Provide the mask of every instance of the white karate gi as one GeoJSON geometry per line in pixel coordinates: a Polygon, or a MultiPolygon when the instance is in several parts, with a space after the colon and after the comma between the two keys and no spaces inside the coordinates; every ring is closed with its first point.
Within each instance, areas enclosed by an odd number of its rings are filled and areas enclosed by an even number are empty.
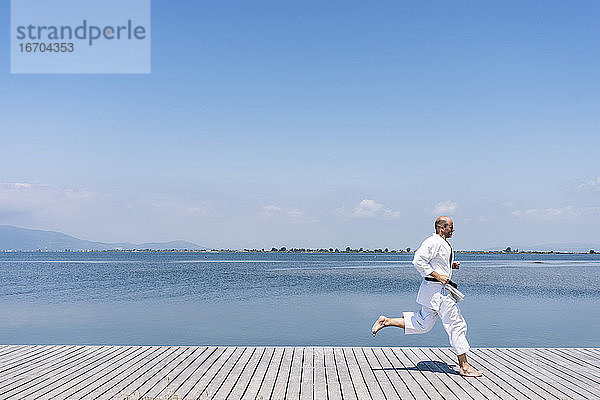
{"type": "MultiPolygon", "coordinates": [[[[438,316],[441,318],[444,327],[449,336],[450,343],[454,351],[458,355],[466,353],[470,348],[466,336],[467,326],[458,306],[441,283],[423,280],[420,287],[416,302],[423,306],[419,312],[403,312],[405,324],[405,334],[411,334],[426,333],[433,328],[438,316]]],[[[452,263],[454,256],[452,248],[448,242],[440,236],[435,233],[424,241],[414,255],[413,264],[422,277],[430,276],[429,274],[434,271],[441,275],[447,275],[450,279],[452,272],[452,263]]]]}

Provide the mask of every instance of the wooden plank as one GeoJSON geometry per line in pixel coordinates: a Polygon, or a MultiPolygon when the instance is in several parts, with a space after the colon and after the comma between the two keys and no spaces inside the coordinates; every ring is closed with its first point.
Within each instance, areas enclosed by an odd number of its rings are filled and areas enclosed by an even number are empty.
{"type": "Polygon", "coordinates": [[[79,370],[81,363],[86,364],[113,352],[115,349],[108,346],[83,346],[83,354],[76,358],[64,360],[60,365],[55,368],[46,368],[42,371],[34,371],[29,374],[30,380],[25,383],[17,384],[13,391],[11,388],[11,396],[17,395],[21,398],[26,398],[34,393],[40,392],[53,385],[65,376],[70,376],[79,370]]]}
{"type": "Polygon", "coordinates": [[[544,351],[544,349],[529,349],[525,352],[520,349],[516,350],[525,357],[528,357],[537,362],[537,368],[540,372],[545,371],[551,375],[553,379],[567,387],[573,391],[584,397],[590,393],[600,398],[600,387],[585,375],[585,369],[581,367],[578,373],[576,366],[567,362],[562,358],[544,351]],[[573,373],[569,370],[574,370],[577,372],[573,373]],[[565,370],[569,372],[563,372],[565,370]]]}
{"type": "Polygon", "coordinates": [[[346,361],[346,358],[342,348],[338,347],[333,348],[333,360],[335,363],[338,375],[340,385],[341,397],[345,400],[357,400],[356,392],[353,386],[348,365],[346,361]]]}
{"type": "MultiPolygon", "coordinates": [[[[266,374],[269,367],[272,361],[275,350],[275,347],[267,347],[264,352],[255,370],[255,371],[247,385],[246,391],[243,398],[248,399],[255,400],[258,396],[258,392],[261,388],[266,378],[266,374]]],[[[274,368],[278,369],[278,365],[274,368]]],[[[235,396],[230,398],[235,399],[235,396]]]]}
{"type": "Polygon", "coordinates": [[[17,376],[8,376],[8,380],[4,383],[0,392],[0,396],[5,396],[10,393],[14,393],[17,389],[25,390],[27,386],[36,384],[44,375],[52,373],[54,371],[58,371],[71,363],[76,362],[85,357],[87,353],[94,351],[81,346],[69,346],[66,352],[62,353],[50,362],[49,363],[35,364],[33,368],[28,368],[24,367],[23,371],[17,376]]]}
{"type": "Polygon", "coordinates": [[[219,347],[215,352],[211,354],[205,362],[198,366],[198,367],[184,382],[175,392],[178,397],[195,399],[199,398],[201,393],[218,372],[221,367],[234,355],[237,357],[243,350],[243,348],[229,347],[219,347]]]}
{"type": "Polygon", "coordinates": [[[571,353],[580,355],[584,356],[588,359],[592,360],[596,363],[600,362],[600,354],[597,354],[591,351],[587,348],[566,348],[562,349],[554,349],[557,350],[563,350],[571,352],[571,353]]]}
{"type": "Polygon", "coordinates": [[[19,352],[13,354],[2,361],[0,372],[2,376],[13,371],[23,365],[28,365],[32,361],[40,358],[49,353],[51,354],[64,348],[66,346],[52,346],[48,348],[42,347],[21,349],[19,352]]]}
{"type": "Polygon", "coordinates": [[[377,378],[374,373],[366,358],[362,348],[358,347],[354,348],[351,348],[369,393],[372,398],[375,399],[386,398],[377,378]]]}
{"type": "MultiPolygon", "coordinates": [[[[387,373],[383,368],[380,362],[377,358],[373,351],[373,348],[363,347],[361,350],[370,368],[386,398],[387,399],[400,399],[401,397],[395,386],[390,379],[389,375],[387,373]]],[[[409,392],[409,396],[412,397],[412,396],[409,392]]]]}
{"type": "MultiPolygon", "coordinates": [[[[413,388],[412,392],[414,396],[421,395],[421,392],[428,396],[425,398],[438,399],[442,399],[442,397],[438,391],[410,359],[406,355],[401,348],[389,348],[388,357],[390,361],[393,365],[397,365],[396,362],[400,363],[397,368],[397,373],[406,372],[417,384],[419,387],[412,385],[413,388]]],[[[410,380],[406,379],[406,383],[410,380]]]]}
{"type": "Polygon", "coordinates": [[[325,363],[324,356],[323,347],[317,347],[313,349],[314,355],[314,399],[327,399],[327,378],[325,368],[325,363]]]}
{"type": "Polygon", "coordinates": [[[1,365],[7,367],[4,372],[0,372],[3,379],[0,379],[0,387],[14,381],[31,370],[37,368],[43,368],[45,365],[53,362],[66,354],[72,353],[79,350],[74,346],[60,346],[55,348],[50,349],[46,352],[42,352],[35,357],[26,360],[22,360],[11,365],[5,364],[0,364],[1,365]]]}
{"type": "Polygon", "coordinates": [[[458,370],[451,369],[448,364],[440,359],[437,355],[427,348],[415,348],[414,351],[418,356],[423,358],[423,361],[430,366],[430,370],[435,372],[437,377],[441,379],[451,392],[457,397],[461,399],[482,399],[481,393],[480,393],[460,376],[458,370]]]}
{"type": "Polygon", "coordinates": [[[158,350],[157,346],[153,348],[149,346],[133,346],[131,351],[124,355],[116,362],[111,360],[103,365],[101,370],[72,387],[63,394],[69,398],[84,398],[88,394],[95,390],[97,391],[111,382],[119,382],[119,375],[124,373],[128,368],[132,368],[135,363],[143,363],[143,358],[154,351],[158,350]]]}
{"type": "Polygon", "coordinates": [[[559,360],[570,366],[569,370],[573,372],[580,373],[583,375],[596,385],[600,385],[600,379],[598,375],[600,372],[600,367],[597,362],[592,361],[588,359],[585,356],[575,355],[567,349],[561,349],[539,348],[537,350],[545,354],[549,357],[555,360],[559,360]]]}
{"type": "Polygon", "coordinates": [[[458,398],[440,377],[440,374],[430,369],[428,364],[423,363],[424,357],[421,353],[417,352],[418,348],[402,348],[401,350],[423,375],[439,393],[444,399],[458,399],[458,398]]]}
{"type": "Polygon", "coordinates": [[[536,393],[541,398],[547,399],[549,398],[553,399],[557,398],[551,393],[554,392],[545,386],[543,382],[535,377],[538,373],[535,371],[533,376],[527,371],[532,371],[533,366],[518,362],[512,358],[510,351],[507,353],[503,351],[508,349],[495,349],[479,349],[480,354],[488,359],[493,361],[497,367],[523,386],[536,393]]]}
{"type": "Polygon", "coordinates": [[[574,349],[568,349],[569,352],[573,357],[578,359],[593,367],[592,370],[592,374],[595,376],[600,376],[600,358],[596,358],[585,351],[585,349],[578,349],[572,348],[574,349]]]}
{"type": "MultiPolygon", "coordinates": [[[[496,377],[493,372],[487,371],[478,364],[469,354],[469,363],[478,369],[485,371],[482,376],[477,378],[476,381],[479,382],[490,389],[494,393],[503,399],[521,399],[523,396],[510,388],[506,389],[505,383],[496,377]]],[[[456,354],[452,350],[448,349],[440,348],[439,351],[447,356],[447,358],[451,360],[456,359],[456,354]]]]}
{"type": "Polygon", "coordinates": [[[49,346],[33,345],[9,345],[11,346],[6,346],[0,354],[0,365],[4,365],[4,363],[12,360],[16,357],[23,354],[43,348],[45,348],[49,346]]]}
{"type": "MultiPolygon", "coordinates": [[[[43,383],[34,389],[30,388],[30,394],[35,394],[36,398],[44,398],[44,395],[57,389],[58,391],[65,384],[77,379],[81,374],[86,372],[91,368],[108,359],[111,359],[120,352],[122,352],[122,349],[118,347],[104,346],[93,354],[86,357],[78,363],[69,363],[67,368],[62,369],[60,372],[55,371],[41,383],[43,383]]],[[[28,396],[27,392],[21,394],[28,396]]]]}
{"type": "MultiPolygon", "coordinates": [[[[272,399],[276,381],[281,372],[284,367],[282,364],[285,352],[285,348],[281,347],[273,348],[273,353],[270,361],[267,367],[263,381],[255,397],[265,399],[272,399]]],[[[282,373],[286,374],[288,373],[284,372],[282,373]]]]}
{"type": "Polygon", "coordinates": [[[108,399],[116,398],[121,393],[123,398],[129,395],[134,395],[133,392],[139,382],[144,380],[144,377],[147,377],[153,367],[169,360],[175,354],[177,354],[177,348],[172,346],[160,346],[158,350],[144,357],[144,361],[127,369],[119,378],[121,379],[108,386],[103,389],[102,393],[97,396],[108,399]]]}
{"type": "Polygon", "coordinates": [[[512,349],[517,357],[521,357],[531,362],[539,375],[546,375],[546,381],[555,382],[555,385],[561,385],[581,395],[590,389],[589,382],[585,382],[586,377],[580,375],[585,372],[585,368],[565,362],[561,357],[555,357],[554,355],[544,353],[542,349],[532,348],[530,349],[512,349]],[[563,372],[569,368],[572,370],[578,370],[578,372],[563,372]]]}
{"type": "Polygon", "coordinates": [[[588,351],[595,354],[600,357],[600,347],[595,347],[593,348],[584,348],[584,350],[588,351]]]}
{"type": "Polygon", "coordinates": [[[350,376],[352,383],[354,389],[358,400],[373,399],[370,393],[362,372],[355,356],[354,350],[351,348],[343,348],[343,352],[350,376]]]}
{"type": "Polygon", "coordinates": [[[503,399],[541,398],[545,399],[580,398],[600,398],[600,352],[593,348],[472,349],[468,357],[475,367],[485,369],[484,377],[473,379],[455,375],[455,355],[447,348],[362,348],[318,347],[301,348],[281,347],[237,348],[229,347],[93,346],[8,346],[0,346],[0,368],[8,369],[0,377],[0,399],[37,398],[41,400],[60,399],[126,398],[181,399],[286,399],[298,400],[305,397],[313,400],[406,399],[503,399]]]}
{"type": "Polygon", "coordinates": [[[149,363],[135,375],[134,379],[130,380],[127,384],[118,386],[108,391],[106,398],[125,398],[126,396],[143,398],[143,393],[148,389],[148,385],[154,384],[157,379],[163,378],[160,373],[163,369],[167,369],[183,355],[189,349],[177,346],[169,346],[168,352],[161,355],[161,359],[155,359],[149,363]]]}
{"type": "Polygon", "coordinates": [[[200,397],[206,393],[206,397],[211,399],[215,398],[222,399],[228,394],[226,392],[224,396],[217,396],[220,389],[234,370],[237,371],[241,371],[244,366],[246,366],[251,358],[257,350],[256,348],[244,347],[239,357],[235,359],[229,359],[217,373],[211,381],[206,387],[203,393],[200,393],[200,397]]]}
{"type": "Polygon", "coordinates": [[[191,347],[187,346],[179,348],[184,351],[182,351],[175,357],[156,369],[155,374],[147,378],[145,382],[134,391],[140,393],[142,398],[153,398],[157,396],[150,395],[152,392],[157,393],[166,389],[170,384],[178,367],[185,365],[186,361],[190,359],[199,348],[200,347],[191,347]]]}
{"type": "MultiPolygon", "coordinates": [[[[199,363],[204,362],[211,352],[208,347],[202,347],[194,346],[193,351],[172,370],[169,376],[168,384],[161,388],[160,386],[156,386],[149,391],[145,396],[155,399],[156,398],[169,398],[173,397],[178,388],[183,384],[185,380],[193,370],[197,368],[199,363]]],[[[213,347],[212,350],[217,349],[213,347]]]]}
{"type": "Polygon", "coordinates": [[[300,347],[294,347],[293,352],[292,358],[292,362],[290,368],[290,373],[285,392],[284,399],[288,399],[295,400],[300,399],[303,369],[304,352],[304,348],[300,347]]]}
{"type": "MultiPolygon", "coordinates": [[[[507,397],[502,397],[491,389],[485,383],[490,380],[484,375],[476,379],[472,379],[462,378],[463,379],[462,383],[466,385],[470,385],[474,388],[486,399],[496,399],[503,400],[507,397]]],[[[454,353],[449,349],[443,349],[438,348],[430,350],[441,360],[444,361],[450,365],[456,365],[455,369],[459,369],[454,353]]],[[[475,368],[478,367],[475,365],[471,365],[475,368]]],[[[501,395],[504,392],[500,391],[501,395]]]]}
{"type": "Polygon", "coordinates": [[[546,350],[567,360],[581,367],[586,375],[593,379],[596,383],[600,384],[600,359],[588,356],[587,354],[581,352],[576,349],[565,349],[549,348],[544,350],[546,350]]]}
{"type": "Polygon", "coordinates": [[[500,360],[491,359],[484,350],[489,350],[487,349],[472,349],[469,353],[469,358],[475,362],[479,363],[484,371],[484,376],[488,376],[492,378],[494,382],[501,386],[503,390],[507,391],[512,396],[520,399],[526,397],[531,399],[533,395],[537,399],[542,398],[539,394],[533,392],[526,386],[528,385],[522,383],[518,373],[515,373],[504,365],[503,360],[499,359],[500,360]]]}
{"type": "Polygon", "coordinates": [[[4,350],[0,355],[0,360],[3,366],[6,362],[10,362],[14,357],[18,357],[22,354],[37,350],[45,350],[45,346],[38,346],[23,345],[19,346],[11,346],[4,349],[4,350]]]}
{"type": "Polygon", "coordinates": [[[522,398],[541,399],[542,397],[530,389],[508,372],[505,366],[492,358],[480,349],[471,349],[468,356],[470,358],[475,362],[479,363],[484,369],[484,374],[491,374],[496,377],[498,384],[503,386],[503,388],[517,398],[522,398]]]}
{"type": "Polygon", "coordinates": [[[300,397],[301,400],[312,400],[313,398],[314,367],[313,361],[314,352],[312,347],[305,347],[303,350],[303,362],[301,372],[300,397]]]}
{"type": "Polygon", "coordinates": [[[1,352],[0,350],[0,358],[2,358],[19,351],[23,351],[32,350],[38,348],[44,348],[49,346],[47,345],[3,345],[2,350],[1,352]]]}
{"type": "Polygon", "coordinates": [[[577,393],[551,380],[546,379],[548,376],[539,371],[535,362],[525,358],[516,356],[510,349],[492,349],[492,356],[499,360],[510,369],[514,371],[514,374],[526,376],[529,381],[534,385],[538,387],[538,393],[545,398],[558,398],[565,397],[569,398],[578,397],[577,393]]]}
{"type": "Polygon", "coordinates": [[[189,362],[183,364],[177,369],[176,374],[171,381],[171,385],[164,390],[152,396],[156,398],[164,397],[169,398],[181,398],[181,389],[190,378],[195,374],[198,376],[203,371],[207,370],[210,365],[210,361],[211,357],[218,357],[217,351],[225,349],[214,347],[199,347],[197,352],[190,358],[189,362]]]}
{"type": "Polygon", "coordinates": [[[242,399],[248,388],[249,383],[255,374],[258,367],[265,354],[266,348],[262,347],[249,347],[248,349],[252,352],[247,361],[243,363],[237,363],[228,376],[230,377],[219,389],[215,394],[214,398],[219,398],[242,399]]]}
{"type": "Polygon", "coordinates": [[[380,368],[383,372],[401,399],[415,399],[415,398],[409,385],[404,378],[407,378],[413,382],[413,389],[418,386],[406,371],[402,371],[404,376],[403,378],[395,366],[391,363],[387,356],[384,352],[383,348],[376,347],[368,349],[373,352],[373,360],[377,362],[379,366],[374,366],[374,368],[380,368]]]}
{"type": "Polygon", "coordinates": [[[437,370],[441,378],[457,397],[461,398],[483,399],[485,400],[485,396],[471,383],[472,379],[467,379],[459,374],[459,365],[451,360],[449,365],[446,361],[446,357],[442,357],[442,354],[436,352],[437,349],[425,348],[418,349],[422,352],[424,356],[429,358],[433,368],[437,370]]]}
{"type": "Polygon", "coordinates": [[[410,394],[404,394],[404,389],[400,390],[397,386],[397,390],[400,394],[402,398],[413,398],[419,400],[430,398],[423,390],[417,381],[412,375],[408,368],[401,362],[390,347],[385,348],[377,348],[373,350],[381,363],[383,368],[387,371],[389,377],[393,384],[400,386],[401,383],[410,394]]]}
{"type": "MultiPolygon", "coordinates": [[[[291,347],[285,347],[283,351],[282,358],[280,362],[280,366],[275,380],[271,395],[268,397],[265,396],[266,393],[259,392],[259,395],[263,395],[263,399],[281,400],[285,399],[292,371],[292,364],[294,360],[294,354],[295,348],[291,347]]],[[[292,398],[297,399],[298,397],[294,395],[289,396],[292,398]]]]}
{"type": "Polygon", "coordinates": [[[78,396],[82,398],[89,396],[89,398],[102,398],[103,394],[119,384],[124,384],[129,381],[130,377],[135,376],[139,370],[143,368],[162,353],[168,351],[168,347],[154,346],[148,346],[146,347],[139,347],[136,351],[135,355],[121,364],[117,365],[104,376],[93,386],[88,388],[84,388],[78,396]]]}
{"type": "Polygon", "coordinates": [[[341,385],[339,373],[333,347],[324,347],[323,350],[324,356],[325,370],[327,386],[327,398],[330,400],[341,400],[342,398],[341,385]]]}
{"type": "Polygon", "coordinates": [[[119,346],[111,347],[111,352],[101,358],[94,360],[89,359],[79,365],[79,367],[72,373],[62,377],[45,390],[37,390],[35,396],[40,399],[46,399],[67,398],[66,391],[74,391],[73,388],[83,381],[95,376],[103,369],[120,360],[135,350],[131,347],[119,346]]]}

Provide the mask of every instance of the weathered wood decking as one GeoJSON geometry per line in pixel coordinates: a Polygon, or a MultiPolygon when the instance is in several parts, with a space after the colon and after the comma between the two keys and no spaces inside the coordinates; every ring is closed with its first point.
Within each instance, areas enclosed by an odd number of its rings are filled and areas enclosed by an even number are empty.
{"type": "Polygon", "coordinates": [[[485,371],[483,378],[463,378],[456,373],[456,357],[447,348],[311,347],[199,347],[165,346],[27,346],[0,345],[0,399],[270,399],[307,399],[320,400],[355,399],[600,399],[600,348],[549,348],[473,349],[470,353],[471,364],[485,371]]]}

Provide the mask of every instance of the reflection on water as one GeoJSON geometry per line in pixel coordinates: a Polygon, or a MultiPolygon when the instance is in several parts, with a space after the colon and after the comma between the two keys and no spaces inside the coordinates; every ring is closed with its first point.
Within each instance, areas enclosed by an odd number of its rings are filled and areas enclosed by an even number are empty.
{"type": "MultiPolygon", "coordinates": [[[[150,253],[99,252],[95,253],[0,253],[0,343],[179,344],[301,345],[447,346],[447,337],[440,324],[430,334],[405,336],[397,328],[384,329],[375,340],[369,333],[373,320],[381,314],[399,316],[401,312],[416,309],[415,296],[421,280],[411,263],[411,256],[406,254],[360,254],[150,253]]],[[[471,344],[478,347],[599,346],[600,333],[600,255],[497,255],[459,254],[461,269],[452,276],[467,297],[460,305],[467,319],[471,344]]]]}

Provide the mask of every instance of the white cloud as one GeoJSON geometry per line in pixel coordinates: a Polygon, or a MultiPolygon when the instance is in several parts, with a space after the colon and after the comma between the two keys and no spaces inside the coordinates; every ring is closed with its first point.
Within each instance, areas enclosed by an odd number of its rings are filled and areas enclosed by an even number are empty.
{"type": "Polygon", "coordinates": [[[516,217],[521,218],[527,218],[539,220],[574,219],[581,217],[600,216],[600,207],[575,207],[570,205],[560,208],[552,208],[517,210],[513,211],[511,214],[516,217]]]}
{"type": "Polygon", "coordinates": [[[0,213],[5,216],[13,214],[28,214],[46,210],[66,212],[75,208],[81,206],[98,197],[98,194],[92,191],[81,189],[62,188],[43,184],[17,183],[0,183],[0,213]]]}
{"type": "MultiPolygon", "coordinates": [[[[4,224],[35,228],[55,230],[95,240],[115,241],[124,240],[139,241],[119,235],[133,234],[153,240],[148,234],[157,226],[182,226],[186,224],[197,226],[198,219],[219,218],[204,203],[187,200],[178,201],[168,198],[154,198],[138,196],[123,196],[97,192],[81,188],[66,188],[45,184],[19,183],[0,183],[0,224],[4,224]]],[[[159,234],[153,233],[159,237],[164,231],[160,230],[159,234]]]]}
{"type": "Polygon", "coordinates": [[[437,215],[446,214],[453,212],[458,206],[459,205],[455,202],[449,201],[444,201],[436,204],[433,208],[431,212],[433,215],[437,215]]]}
{"type": "Polygon", "coordinates": [[[189,215],[193,217],[200,218],[210,216],[209,211],[208,209],[204,207],[199,207],[193,206],[191,207],[185,207],[185,212],[189,215]]]}
{"type": "Polygon", "coordinates": [[[266,205],[261,208],[259,215],[261,218],[268,219],[276,217],[282,215],[283,211],[284,210],[280,207],[273,205],[266,205]]]}
{"type": "Polygon", "coordinates": [[[291,208],[285,208],[275,205],[266,205],[262,207],[259,213],[259,218],[264,219],[273,219],[286,220],[290,222],[318,222],[318,219],[313,217],[309,217],[306,213],[300,210],[291,208]]]}
{"type": "Polygon", "coordinates": [[[360,202],[358,206],[350,210],[349,210],[344,207],[334,210],[335,213],[351,218],[377,218],[390,219],[399,218],[401,215],[399,211],[395,211],[389,208],[385,208],[383,204],[378,203],[370,199],[365,199],[360,202]]]}
{"type": "Polygon", "coordinates": [[[597,178],[592,180],[590,180],[577,186],[577,190],[582,191],[600,191],[600,177],[597,178]]]}

